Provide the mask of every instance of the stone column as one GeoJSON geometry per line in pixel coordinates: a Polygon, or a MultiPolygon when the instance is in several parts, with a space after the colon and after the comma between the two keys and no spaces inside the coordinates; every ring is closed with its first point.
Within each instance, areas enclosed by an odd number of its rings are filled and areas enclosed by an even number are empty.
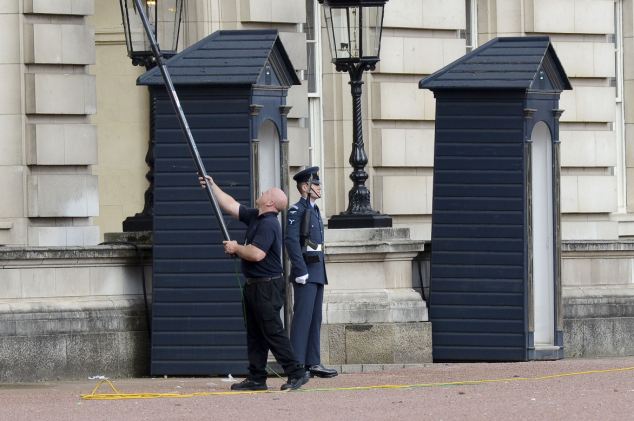
{"type": "Polygon", "coordinates": [[[412,288],[412,260],[424,247],[423,241],[410,240],[409,228],[374,228],[370,229],[347,229],[325,230],[327,271],[329,284],[325,288],[321,347],[322,351],[322,361],[326,364],[401,364],[431,362],[431,325],[428,320],[427,308],[419,293],[412,288]]]}
{"type": "Polygon", "coordinates": [[[98,229],[92,220],[98,213],[97,177],[92,174],[92,165],[97,164],[97,144],[96,129],[90,118],[96,111],[96,93],[95,76],[89,74],[88,66],[95,63],[94,29],[87,23],[87,17],[94,14],[94,0],[77,0],[72,2],[47,2],[34,0],[25,2],[18,33],[23,33],[23,72],[24,95],[23,99],[25,151],[27,169],[24,190],[26,198],[25,216],[29,218],[27,238],[22,238],[19,244],[37,246],[83,246],[96,244],[99,236],[98,229]]]}
{"type": "Polygon", "coordinates": [[[21,90],[22,70],[20,44],[21,46],[20,29],[22,20],[21,9],[21,0],[7,0],[0,3],[0,93],[0,149],[0,189],[2,196],[0,203],[0,245],[22,245],[26,242],[27,223],[24,206],[25,172],[23,153],[24,149],[23,140],[24,123],[22,111],[21,90]]]}

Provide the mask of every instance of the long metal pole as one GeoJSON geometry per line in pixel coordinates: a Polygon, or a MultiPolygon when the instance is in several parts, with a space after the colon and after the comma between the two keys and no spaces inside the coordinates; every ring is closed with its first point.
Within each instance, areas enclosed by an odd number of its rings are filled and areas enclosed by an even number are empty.
{"type": "MultiPolygon", "coordinates": [[[[197,147],[173,84],[169,73],[165,65],[156,40],[151,30],[150,25],[139,0],[134,0],[137,10],[138,11],[147,36],[150,42],[151,48],[164,81],[168,93],[182,129],[185,135],[190,152],[195,162],[198,172],[201,176],[206,177],[207,173],[198,151],[197,147]]],[[[207,183],[205,188],[212,205],[225,240],[230,240],[229,234],[216,198],[209,183],[207,183]]]]}

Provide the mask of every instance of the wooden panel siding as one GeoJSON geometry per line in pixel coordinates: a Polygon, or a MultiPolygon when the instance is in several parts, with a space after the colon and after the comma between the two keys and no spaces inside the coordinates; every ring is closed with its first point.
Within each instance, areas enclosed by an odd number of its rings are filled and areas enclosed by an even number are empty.
{"type": "MultiPolygon", "coordinates": [[[[239,261],[225,256],[222,245],[222,236],[208,198],[198,184],[196,170],[171,104],[159,87],[153,104],[155,145],[153,305],[152,312],[152,374],[187,375],[242,373],[246,370],[246,343],[240,291],[239,261]]],[[[200,154],[209,173],[213,175],[216,182],[239,201],[248,204],[251,196],[250,153],[249,123],[247,118],[250,101],[248,88],[240,94],[219,90],[203,91],[180,88],[179,94],[200,154]]],[[[232,239],[241,240],[244,233],[243,224],[224,216],[232,239]]]]}
{"type": "Polygon", "coordinates": [[[515,94],[502,94],[483,100],[472,94],[439,94],[436,121],[431,279],[433,284],[430,302],[435,360],[510,360],[525,359],[524,264],[524,239],[523,112],[523,91],[515,94]]]}

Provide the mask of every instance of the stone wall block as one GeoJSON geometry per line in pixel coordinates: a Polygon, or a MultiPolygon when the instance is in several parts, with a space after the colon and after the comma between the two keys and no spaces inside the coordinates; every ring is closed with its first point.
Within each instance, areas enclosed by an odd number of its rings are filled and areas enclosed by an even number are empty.
{"type": "Polygon", "coordinates": [[[380,176],[381,183],[382,201],[382,211],[391,215],[398,215],[427,214],[431,214],[431,195],[432,192],[427,192],[427,180],[431,176],[380,176]],[[400,199],[407,196],[410,200],[404,201],[400,199]],[[416,186],[416,190],[413,195],[412,186],[416,186]]]}
{"type": "Polygon", "coordinates": [[[24,216],[24,167],[18,166],[0,166],[0,190],[2,193],[2,198],[0,201],[0,218],[19,218],[24,216]]]}
{"type": "Polygon", "coordinates": [[[24,57],[25,63],[44,64],[67,64],[86,65],[95,63],[95,31],[93,27],[85,25],[67,24],[34,23],[24,25],[24,57]]]}
{"type": "Polygon", "coordinates": [[[324,354],[324,345],[322,345],[321,355],[323,364],[333,364],[344,361],[346,356],[345,330],[345,324],[328,324],[322,326],[321,332],[327,336],[328,352],[324,354]],[[322,358],[326,355],[326,359],[322,358]]]}
{"type": "Polygon", "coordinates": [[[55,276],[52,270],[41,268],[29,268],[20,270],[22,290],[21,291],[21,298],[36,298],[51,297],[55,296],[55,276]]]}
{"type": "Polygon", "coordinates": [[[389,28],[398,28],[455,29],[465,29],[465,15],[464,2],[460,0],[392,0],[395,4],[388,3],[385,8],[384,23],[384,27],[389,28]]]}
{"type": "Polygon", "coordinates": [[[2,268],[0,271],[0,300],[6,299],[10,299],[21,298],[21,275],[19,269],[14,269],[2,268]]]}
{"type": "Polygon", "coordinates": [[[385,277],[382,262],[364,262],[362,271],[360,266],[352,264],[330,264],[327,262],[329,277],[329,283],[334,289],[351,291],[356,290],[362,291],[365,286],[366,290],[375,289],[384,287],[385,277]],[[373,275],[371,278],[366,275],[370,270],[373,275]]]}
{"type": "Polygon", "coordinates": [[[301,166],[309,164],[309,132],[307,128],[291,127],[287,127],[287,134],[289,142],[289,166],[301,166]]]}
{"type": "Polygon", "coordinates": [[[62,63],[62,25],[46,24],[26,24],[24,30],[24,38],[25,42],[24,47],[25,63],[62,63]]]}
{"type": "Polygon", "coordinates": [[[417,0],[397,0],[400,6],[401,7],[385,7],[383,24],[385,28],[419,28],[423,27],[423,1],[417,0]]]}
{"type": "Polygon", "coordinates": [[[633,98],[634,92],[634,79],[630,80],[625,80],[623,83],[623,88],[625,101],[623,105],[625,122],[630,124],[634,122],[634,104],[632,104],[632,101],[628,101],[629,98],[633,98]]]}
{"type": "Polygon", "coordinates": [[[96,126],[89,124],[29,124],[27,128],[27,164],[32,165],[92,165],[97,164],[97,151],[98,151],[96,126]]]}
{"type": "Polygon", "coordinates": [[[240,7],[242,22],[260,22],[295,23],[300,23],[305,22],[306,16],[304,2],[281,0],[241,0],[240,7]]]}
{"type": "Polygon", "coordinates": [[[578,179],[579,211],[588,213],[615,212],[617,208],[616,176],[580,176],[578,179]],[[600,196],[601,200],[597,200],[600,196]]]}
{"type": "Polygon", "coordinates": [[[96,110],[96,93],[95,76],[84,74],[39,74],[29,73],[25,75],[26,93],[26,113],[31,114],[62,114],[79,115],[94,114],[96,110]]]}
{"type": "MultiPolygon", "coordinates": [[[[630,80],[634,79],[634,38],[626,36],[623,40],[623,76],[624,80],[630,80]]],[[[631,29],[634,30],[634,27],[631,29]]]]}
{"type": "Polygon", "coordinates": [[[372,118],[382,120],[433,120],[435,117],[435,100],[430,90],[411,89],[412,85],[408,83],[389,82],[371,83],[372,113],[372,118]]]}
{"type": "Polygon", "coordinates": [[[390,324],[368,324],[366,325],[348,325],[345,329],[346,355],[346,363],[353,364],[360,364],[370,362],[381,364],[393,363],[394,349],[397,345],[394,341],[394,326],[390,324]]]}
{"type": "Polygon", "coordinates": [[[465,39],[428,38],[422,37],[409,38],[386,35],[381,38],[381,60],[378,64],[378,70],[382,73],[409,74],[431,74],[465,54],[465,39]]]}
{"type": "Polygon", "coordinates": [[[526,0],[524,4],[525,10],[525,28],[526,32],[549,33],[571,33],[594,34],[609,34],[614,32],[613,5],[613,0],[526,0]]]}
{"type": "Polygon", "coordinates": [[[21,13],[20,12],[19,7],[21,2],[18,0],[14,0],[10,1],[6,1],[0,2],[0,13],[13,14],[21,13]]]}
{"type": "Polygon", "coordinates": [[[349,302],[341,303],[329,302],[326,306],[326,319],[327,323],[377,323],[389,320],[389,309],[386,303],[362,303],[364,302],[354,303],[349,302]]]}
{"type": "Polygon", "coordinates": [[[431,323],[401,323],[394,326],[394,341],[397,345],[394,349],[394,363],[429,362],[433,361],[432,354],[432,340],[431,323]]]}
{"type": "Polygon", "coordinates": [[[308,110],[307,87],[307,82],[305,81],[300,85],[295,85],[290,88],[287,96],[286,103],[292,107],[288,115],[288,118],[304,118],[309,116],[308,110]]]}
{"type": "Polygon", "coordinates": [[[279,32],[279,36],[289,57],[295,70],[303,70],[307,69],[307,60],[306,37],[306,33],[290,32],[279,32]]]}
{"type": "Polygon", "coordinates": [[[325,355],[325,349],[322,345],[322,361],[326,364],[344,364],[349,372],[373,371],[381,368],[381,364],[415,364],[428,363],[432,361],[431,331],[431,324],[427,322],[421,323],[377,323],[355,324],[327,324],[322,327],[322,332],[326,331],[329,342],[329,354],[325,355]],[[366,367],[369,363],[373,367],[366,367]]]}
{"type": "Polygon", "coordinates": [[[119,352],[111,352],[117,348],[118,337],[119,333],[115,332],[99,332],[92,334],[72,334],[65,336],[66,344],[66,358],[69,364],[72,363],[72,367],[67,368],[72,371],[74,377],[87,377],[92,375],[105,373],[110,376],[108,373],[114,373],[118,372],[118,367],[123,357],[119,352]],[[106,350],[110,350],[110,352],[103,352],[106,350]]]}
{"type": "Polygon", "coordinates": [[[95,30],[92,26],[74,25],[62,25],[62,63],[83,64],[95,64],[96,60],[95,37],[95,30]]]}
{"type": "Polygon", "coordinates": [[[562,238],[568,240],[587,240],[610,239],[615,239],[619,237],[619,225],[617,221],[603,221],[599,220],[595,221],[572,221],[566,220],[565,214],[562,219],[562,238]]]}
{"type": "MultiPolygon", "coordinates": [[[[118,360],[117,373],[130,373],[125,376],[139,377],[148,375],[150,371],[150,344],[147,326],[144,317],[141,321],[141,316],[139,315],[135,317],[139,323],[138,327],[133,330],[124,330],[117,333],[115,345],[117,350],[118,360]]],[[[101,350],[102,354],[105,351],[101,350]]]]}
{"type": "Polygon", "coordinates": [[[0,92],[3,92],[0,96],[0,115],[4,114],[9,115],[19,115],[22,113],[21,108],[23,102],[20,88],[21,74],[21,66],[18,64],[0,64],[0,92]]]}
{"type": "Polygon", "coordinates": [[[575,286],[592,285],[592,280],[591,276],[592,272],[592,262],[588,259],[562,259],[561,264],[561,271],[562,269],[561,277],[563,286],[575,286]]]}
{"type": "MultiPolygon", "coordinates": [[[[9,336],[15,336],[16,334],[16,324],[15,320],[7,320],[3,317],[0,317],[0,337],[9,336]]],[[[0,306],[0,312],[4,313],[3,310],[2,306],[0,306]]]]}
{"type": "Polygon", "coordinates": [[[614,212],[617,206],[616,183],[615,177],[611,176],[561,176],[561,209],[562,213],[597,213],[614,212]],[[601,200],[596,199],[601,196],[601,200]]]}
{"type": "Polygon", "coordinates": [[[566,91],[562,92],[560,102],[560,108],[565,110],[561,118],[561,122],[614,122],[616,113],[615,96],[615,87],[609,87],[577,86],[571,91],[566,91]]]}
{"type": "Polygon", "coordinates": [[[561,150],[561,167],[611,167],[616,166],[616,135],[614,131],[574,131],[560,130],[561,150]]]}
{"type": "MultiPolygon", "coordinates": [[[[15,35],[19,33],[19,16],[16,12],[12,14],[0,14],[0,64],[16,64],[20,62],[20,44],[19,39],[15,35]]],[[[0,6],[0,10],[4,7],[0,6]]]]}
{"type": "Polygon", "coordinates": [[[28,244],[32,246],[62,246],[67,245],[67,231],[66,227],[29,227],[28,232],[28,244]]]}
{"type": "Polygon", "coordinates": [[[77,15],[82,16],[94,15],[94,0],[58,0],[54,1],[48,0],[24,0],[24,13],[47,14],[77,15]]]}
{"type": "Polygon", "coordinates": [[[47,175],[30,175],[28,185],[28,217],[83,217],[96,216],[98,212],[97,177],[92,175],[72,174],[68,175],[51,174],[47,175]]]}
{"type": "MultiPolygon", "coordinates": [[[[124,271],[125,280],[123,283],[123,295],[139,295],[143,294],[143,275],[140,266],[133,266],[131,267],[126,267],[124,271]]],[[[151,261],[144,261],[144,268],[146,287],[149,291],[151,287],[152,263],[151,261]]]]}
{"type": "Polygon", "coordinates": [[[464,29],[466,26],[466,19],[464,3],[462,0],[426,0],[422,2],[422,27],[430,29],[464,29]]]}
{"type": "Polygon", "coordinates": [[[29,227],[28,232],[28,244],[32,246],[41,246],[45,247],[58,246],[89,246],[96,245],[99,241],[99,227],[95,226],[61,226],[59,227],[29,227]]]}
{"type": "Polygon", "coordinates": [[[615,77],[615,64],[614,45],[610,43],[586,42],[553,42],[557,54],[569,78],[576,77],[615,77]]]}
{"type": "Polygon", "coordinates": [[[106,267],[91,267],[89,276],[90,292],[91,295],[101,296],[116,295],[122,295],[124,290],[123,282],[131,275],[133,268],[123,267],[114,268],[106,267]]]}
{"type": "Polygon", "coordinates": [[[578,358],[583,356],[585,351],[584,338],[584,323],[580,323],[576,320],[565,319],[564,322],[564,354],[565,358],[578,358]]]}
{"type": "Polygon", "coordinates": [[[62,336],[49,335],[32,337],[28,336],[0,336],[0,367],[4,367],[0,372],[0,382],[28,382],[58,379],[60,374],[65,372],[68,366],[66,355],[66,339],[62,336]]]}
{"type": "Polygon", "coordinates": [[[564,347],[566,357],[573,356],[586,357],[584,358],[611,356],[625,356],[634,354],[634,344],[631,339],[631,329],[634,329],[634,317],[616,319],[610,318],[593,318],[580,320],[576,319],[565,320],[564,327],[564,347]]]}
{"type": "Polygon", "coordinates": [[[433,167],[434,147],[434,129],[386,128],[374,129],[373,143],[374,151],[377,151],[373,155],[374,165],[384,167],[433,167]]]}
{"type": "Polygon", "coordinates": [[[89,282],[89,277],[90,269],[83,267],[78,267],[74,268],[54,268],[53,270],[55,278],[55,295],[61,297],[88,296],[90,291],[89,282]]]}
{"type": "Polygon", "coordinates": [[[11,165],[23,165],[22,158],[22,129],[23,125],[21,116],[16,114],[11,115],[0,115],[0,133],[3,133],[0,137],[0,166],[11,165]]]}

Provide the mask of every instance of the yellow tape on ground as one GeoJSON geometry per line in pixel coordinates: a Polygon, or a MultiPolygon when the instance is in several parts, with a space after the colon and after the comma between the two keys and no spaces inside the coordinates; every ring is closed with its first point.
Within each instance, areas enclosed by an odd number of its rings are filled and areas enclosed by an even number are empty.
{"type": "MultiPolygon", "coordinates": [[[[634,367],[625,367],[623,368],[617,368],[576,372],[561,373],[557,374],[533,377],[520,377],[443,382],[394,385],[378,385],[345,387],[323,388],[305,388],[299,389],[294,392],[322,392],[345,391],[358,391],[384,389],[403,389],[448,386],[465,385],[474,385],[490,383],[521,381],[535,381],[574,376],[607,373],[630,371],[634,370],[634,367]]],[[[110,400],[133,399],[178,398],[186,398],[208,396],[219,396],[249,394],[276,393],[288,393],[288,391],[235,391],[180,393],[123,393],[119,391],[111,381],[106,379],[99,382],[90,394],[80,395],[81,399],[90,400],[110,400]],[[108,384],[114,393],[96,393],[102,384],[108,384]]]]}

